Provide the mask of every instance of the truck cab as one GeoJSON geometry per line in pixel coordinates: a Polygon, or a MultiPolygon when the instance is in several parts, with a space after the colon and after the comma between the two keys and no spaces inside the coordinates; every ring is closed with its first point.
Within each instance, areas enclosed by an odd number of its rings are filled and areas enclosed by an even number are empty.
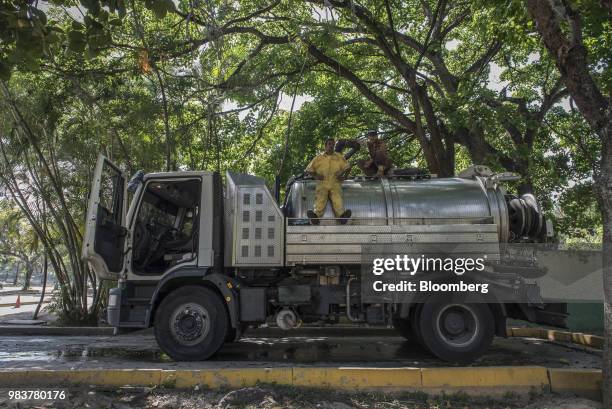
{"type": "Polygon", "coordinates": [[[157,280],[164,275],[177,269],[188,267],[212,267],[215,262],[215,251],[220,252],[213,238],[213,221],[216,217],[213,203],[215,176],[212,172],[179,172],[153,173],[145,175],[132,193],[127,191],[127,175],[106,158],[100,157],[96,169],[92,192],[90,197],[82,256],[87,260],[101,279],[146,281],[157,280]],[[127,199],[132,199],[129,208],[127,199]]]}
{"type": "Polygon", "coordinates": [[[438,243],[456,243],[457,252],[476,244],[493,258],[499,256],[499,244],[521,237],[533,239],[543,237],[545,223],[534,207],[519,201],[517,217],[509,204],[512,200],[493,178],[472,173],[457,178],[435,179],[426,174],[405,178],[353,178],[343,184],[345,200],[355,216],[347,226],[335,224],[332,215],[320,226],[309,225],[305,212],[312,201],[316,180],[300,179],[288,187],[286,200],[281,207],[260,177],[227,172],[224,185],[218,172],[190,171],[138,174],[128,183],[128,174],[103,156],[98,157],[88,207],[82,256],[100,279],[116,281],[108,296],[108,323],[117,328],[153,328],[160,348],[175,360],[205,360],[214,354],[226,341],[238,340],[246,328],[271,321],[287,331],[302,324],[364,323],[371,325],[393,325],[404,337],[415,338],[437,357],[452,362],[470,362],[484,353],[495,335],[505,336],[506,317],[511,317],[563,326],[566,314],[563,306],[547,304],[537,299],[529,305],[490,300],[480,303],[417,299],[406,301],[368,301],[359,290],[364,247],[410,244],[416,251],[438,243]]]}

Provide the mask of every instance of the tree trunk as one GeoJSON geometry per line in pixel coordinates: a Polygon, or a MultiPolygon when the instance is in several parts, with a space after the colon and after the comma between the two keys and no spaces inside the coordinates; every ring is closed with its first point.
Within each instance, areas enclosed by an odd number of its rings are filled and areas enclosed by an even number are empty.
{"type": "Polygon", "coordinates": [[[15,269],[15,274],[13,282],[13,284],[11,285],[15,286],[17,285],[20,271],[20,263],[17,263],[15,269]]]}
{"type": "Polygon", "coordinates": [[[608,106],[607,125],[601,130],[600,134],[603,138],[601,166],[601,173],[598,181],[598,193],[603,220],[603,265],[604,287],[604,333],[605,341],[602,366],[604,378],[603,381],[603,397],[604,407],[608,408],[612,407],[612,103],[608,106]]]}
{"type": "Polygon", "coordinates": [[[152,66],[158,81],[162,97],[163,119],[165,139],[166,168],[167,172],[176,170],[175,152],[174,141],[170,129],[169,123],[168,102],[167,104],[166,88],[158,68],[154,63],[152,66]]]}
{"type": "Polygon", "coordinates": [[[526,6],[542,38],[560,73],[563,82],[584,118],[601,139],[601,169],[594,169],[596,186],[595,187],[603,222],[603,239],[602,248],[604,303],[604,334],[605,340],[602,367],[603,371],[603,407],[612,409],[612,230],[612,99],[602,93],[591,75],[587,58],[587,50],[582,41],[582,25],[580,14],[570,6],[570,2],[557,2],[541,0],[526,0],[526,6]]]}
{"type": "Polygon", "coordinates": [[[30,288],[31,284],[31,279],[34,272],[34,263],[27,261],[25,264],[25,268],[24,283],[22,289],[23,290],[27,290],[30,288]]]}
{"type": "Polygon", "coordinates": [[[35,320],[38,318],[38,315],[46,293],[46,289],[48,273],[48,261],[47,256],[45,253],[43,264],[43,274],[42,283],[41,298],[40,296],[39,302],[34,312],[32,319],[35,320]]]}

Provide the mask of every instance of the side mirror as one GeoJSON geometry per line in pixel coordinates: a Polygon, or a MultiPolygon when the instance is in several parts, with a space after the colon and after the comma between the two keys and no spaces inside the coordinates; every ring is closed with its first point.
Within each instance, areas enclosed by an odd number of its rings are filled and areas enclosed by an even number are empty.
{"type": "Polygon", "coordinates": [[[135,192],[140,184],[142,184],[145,175],[144,170],[138,170],[131,178],[129,182],[128,181],[127,190],[131,193],[135,193],[135,192]]]}

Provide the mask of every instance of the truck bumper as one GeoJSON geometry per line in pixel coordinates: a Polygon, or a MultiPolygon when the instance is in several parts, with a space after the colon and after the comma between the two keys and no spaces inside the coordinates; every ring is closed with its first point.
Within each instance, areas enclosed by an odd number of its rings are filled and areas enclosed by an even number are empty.
{"type": "Polygon", "coordinates": [[[107,310],[107,320],[110,326],[117,327],[119,326],[120,318],[121,294],[121,288],[113,288],[109,290],[109,296],[107,310]]]}

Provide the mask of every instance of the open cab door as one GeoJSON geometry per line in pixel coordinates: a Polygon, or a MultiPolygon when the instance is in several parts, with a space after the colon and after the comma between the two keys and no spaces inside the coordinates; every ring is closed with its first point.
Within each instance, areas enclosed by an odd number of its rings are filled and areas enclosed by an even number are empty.
{"type": "Polygon", "coordinates": [[[101,154],[97,160],[88,206],[85,233],[82,250],[82,259],[89,264],[99,279],[117,279],[124,265],[126,233],[126,209],[127,205],[126,176],[122,170],[101,154]]]}

